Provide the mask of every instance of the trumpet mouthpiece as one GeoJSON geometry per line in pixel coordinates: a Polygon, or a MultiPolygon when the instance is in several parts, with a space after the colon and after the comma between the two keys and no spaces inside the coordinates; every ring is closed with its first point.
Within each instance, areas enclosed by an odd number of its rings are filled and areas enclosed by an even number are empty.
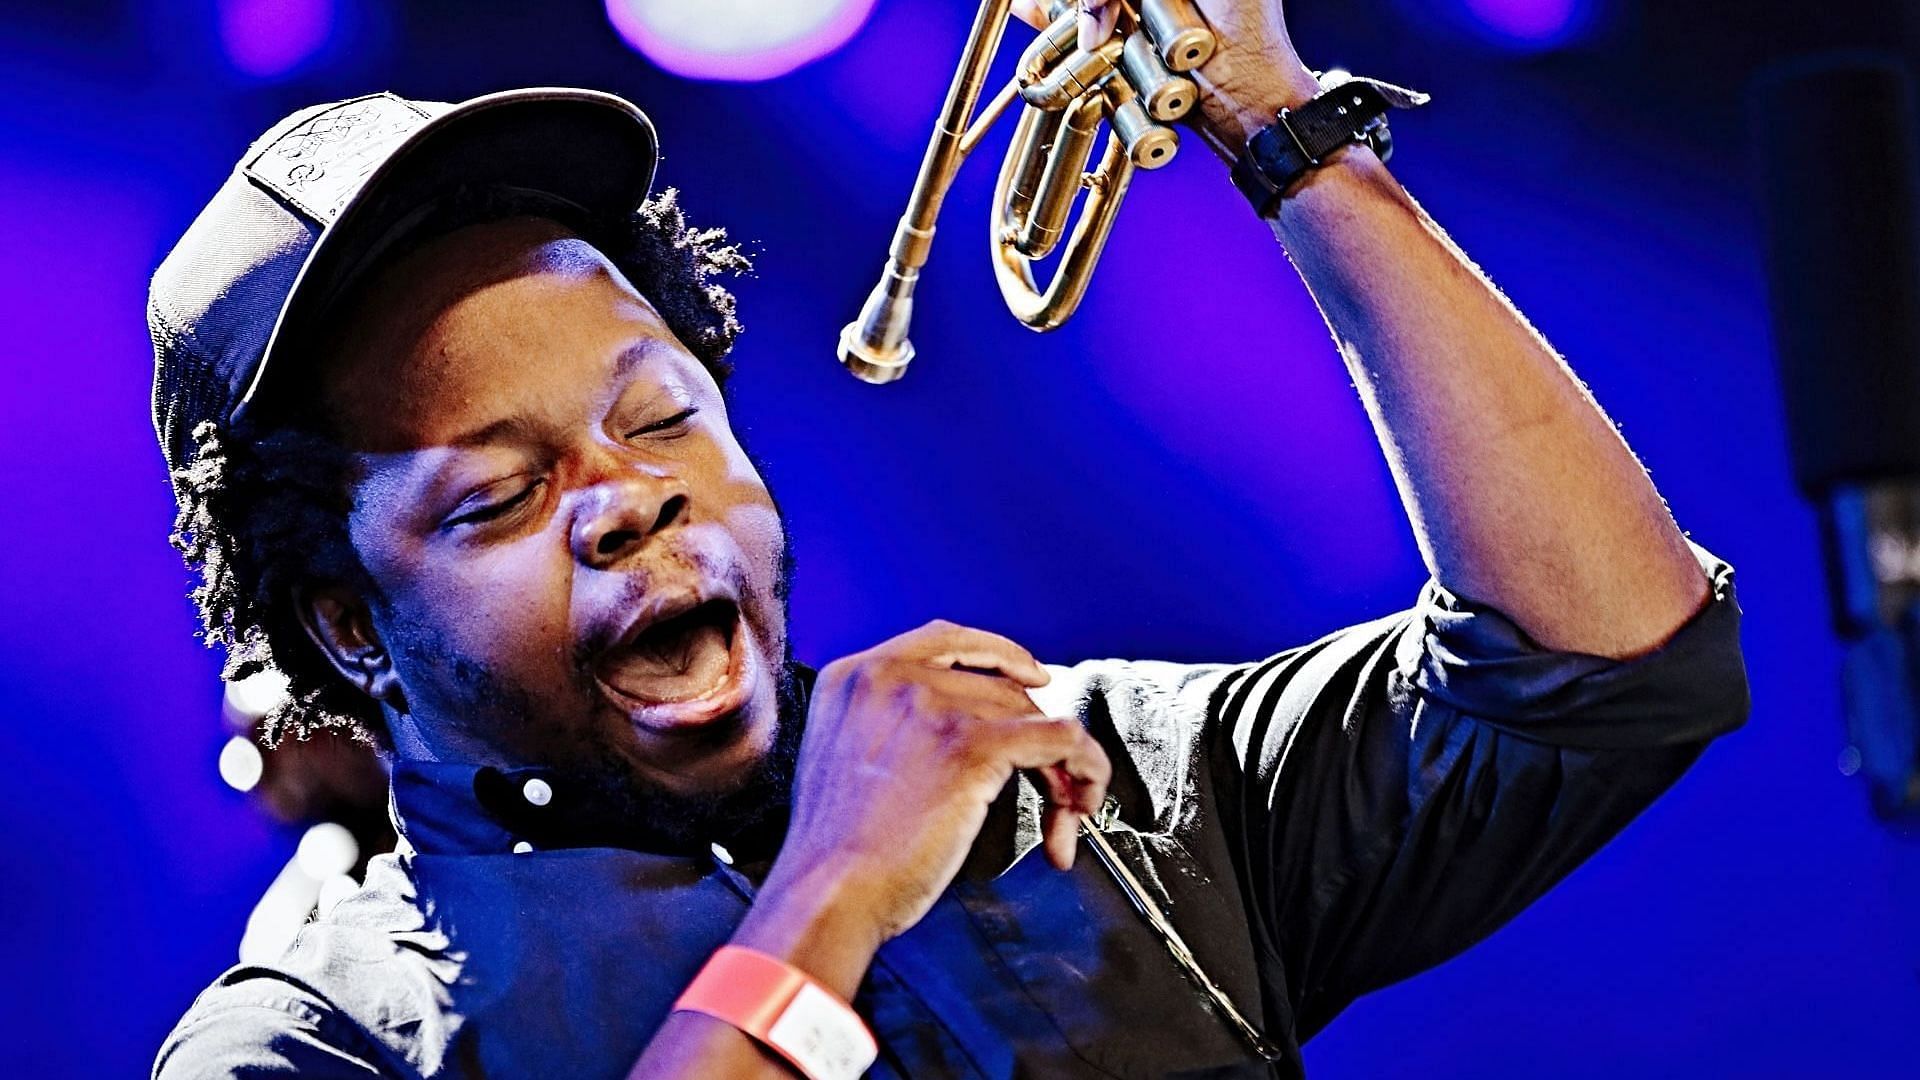
{"type": "Polygon", "coordinates": [[[913,288],[917,278],[917,271],[904,268],[890,260],[885,274],[868,298],[858,318],[842,329],[838,346],[839,359],[851,374],[865,382],[877,385],[893,382],[904,376],[916,352],[907,335],[911,321],[913,288]]]}

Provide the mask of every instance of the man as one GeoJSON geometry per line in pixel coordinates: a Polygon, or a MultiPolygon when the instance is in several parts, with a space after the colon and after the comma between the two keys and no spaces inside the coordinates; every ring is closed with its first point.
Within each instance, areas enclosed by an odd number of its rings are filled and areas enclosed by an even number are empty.
{"type": "MultiPolygon", "coordinates": [[[[176,541],[203,573],[196,600],[233,677],[278,667],[295,689],[272,734],[337,724],[365,733],[390,760],[400,848],[271,967],[235,968],[202,995],[160,1052],[155,1076],[809,1076],[882,1075],[1299,1075],[1299,1045],[1358,995],[1438,963],[1489,933],[1604,843],[1747,710],[1729,569],[1682,538],[1641,467],[1557,356],[1396,185],[1368,145],[1347,145],[1258,200],[1321,305],[1382,439],[1434,581],[1413,610],[1250,665],[1104,662],[1050,668],[997,634],[937,622],[811,672],[787,655],[784,534],[775,504],[728,424],[724,357],[739,327],[715,275],[742,264],[717,234],[689,229],[669,194],[642,203],[656,154],[650,125],[625,101],[582,91],[498,95],[446,110],[379,97],[306,109],[264,136],[156,275],[151,311],[157,350],[156,419],[182,506],[176,541]]],[[[1230,161],[1277,115],[1323,93],[1292,50],[1277,2],[1202,2],[1221,47],[1201,71],[1201,133],[1230,161]]]]}

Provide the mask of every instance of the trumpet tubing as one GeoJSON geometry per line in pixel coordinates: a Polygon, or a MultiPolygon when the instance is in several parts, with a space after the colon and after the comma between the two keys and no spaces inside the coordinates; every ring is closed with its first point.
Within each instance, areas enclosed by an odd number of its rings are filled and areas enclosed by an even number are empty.
{"type": "Polygon", "coordinates": [[[1077,6],[1058,0],[1048,4],[1049,24],[1022,51],[1011,82],[974,116],[1009,14],[1011,0],[983,0],[892,244],[884,272],[856,318],[841,331],[838,356],[851,373],[870,383],[891,382],[904,374],[916,354],[908,333],[920,272],[929,258],[939,210],[961,164],[1005,110],[1018,104],[1019,119],[996,186],[990,232],[996,280],[1010,311],[1022,323],[1041,332],[1065,324],[1081,302],[1136,169],[1160,169],[1176,156],[1179,136],[1169,124],[1190,112],[1200,97],[1196,83],[1184,75],[1211,57],[1216,39],[1190,0],[1136,0],[1138,8],[1124,2],[1116,33],[1093,48],[1080,48],[1077,6]],[[1036,280],[1034,264],[1058,253],[1058,264],[1044,289],[1036,280]],[[1097,165],[1092,160],[1104,120],[1108,132],[1097,165]]]}
{"type": "Polygon", "coordinates": [[[1123,47],[1117,42],[1110,42],[1091,52],[1076,52],[1039,81],[1022,89],[1021,95],[1027,104],[1050,111],[1068,107],[1076,100],[1092,93],[1112,74],[1120,59],[1123,47]]]}
{"type": "Polygon", "coordinates": [[[1069,10],[1053,20],[1036,38],[1023,54],[1017,67],[1017,80],[1023,88],[1040,80],[1050,70],[1076,49],[1078,31],[1077,12],[1069,10]]]}
{"type": "Polygon", "coordinates": [[[1102,103],[1092,95],[1079,99],[1068,112],[1053,144],[1047,150],[1038,189],[1015,245],[1025,257],[1035,260],[1044,259],[1051,254],[1063,234],[1082,185],[1083,171],[1095,143],[1102,115],[1102,103]]]}
{"type": "Polygon", "coordinates": [[[1024,228],[1036,199],[1054,148],[1068,117],[1067,110],[1037,111],[1029,137],[1020,144],[1026,146],[1026,152],[1017,157],[1018,162],[1001,215],[1003,229],[1008,237],[1017,237],[1024,228]]]}

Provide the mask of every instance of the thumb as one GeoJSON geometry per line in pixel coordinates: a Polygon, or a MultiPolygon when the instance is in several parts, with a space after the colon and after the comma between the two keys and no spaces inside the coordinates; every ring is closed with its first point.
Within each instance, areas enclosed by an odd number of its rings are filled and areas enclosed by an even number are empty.
{"type": "Polygon", "coordinates": [[[1011,13],[1014,18],[1036,29],[1045,29],[1047,21],[1040,5],[1040,0],[1012,0],[1011,13]]]}
{"type": "Polygon", "coordinates": [[[1080,50],[1089,52],[1098,48],[1112,36],[1116,27],[1121,5],[1113,0],[1077,0],[1079,6],[1078,43],[1080,50]]]}

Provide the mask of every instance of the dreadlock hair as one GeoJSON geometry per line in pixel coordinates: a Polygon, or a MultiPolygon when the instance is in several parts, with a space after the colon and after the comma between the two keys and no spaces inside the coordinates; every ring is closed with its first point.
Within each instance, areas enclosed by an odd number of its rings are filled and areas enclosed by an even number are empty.
{"type": "MultiPolygon", "coordinates": [[[[261,737],[270,747],[289,734],[300,740],[322,729],[336,729],[364,742],[385,746],[385,727],[376,704],[342,678],[307,635],[295,609],[294,595],[299,588],[331,582],[379,598],[349,538],[353,458],[315,417],[280,422],[202,423],[193,432],[194,452],[175,474],[178,510],[170,540],[199,580],[189,594],[198,612],[201,640],[224,651],[222,678],[229,682],[276,670],[287,680],[288,696],[262,719],[261,737]]],[[[595,218],[528,193],[483,189],[456,189],[409,234],[417,242],[471,223],[523,215],[553,218],[595,244],[662,316],[665,323],[724,388],[732,369],[727,357],[743,328],[736,315],[735,298],[719,279],[751,271],[750,258],[719,229],[693,228],[670,187],[627,214],[595,218]]]]}

